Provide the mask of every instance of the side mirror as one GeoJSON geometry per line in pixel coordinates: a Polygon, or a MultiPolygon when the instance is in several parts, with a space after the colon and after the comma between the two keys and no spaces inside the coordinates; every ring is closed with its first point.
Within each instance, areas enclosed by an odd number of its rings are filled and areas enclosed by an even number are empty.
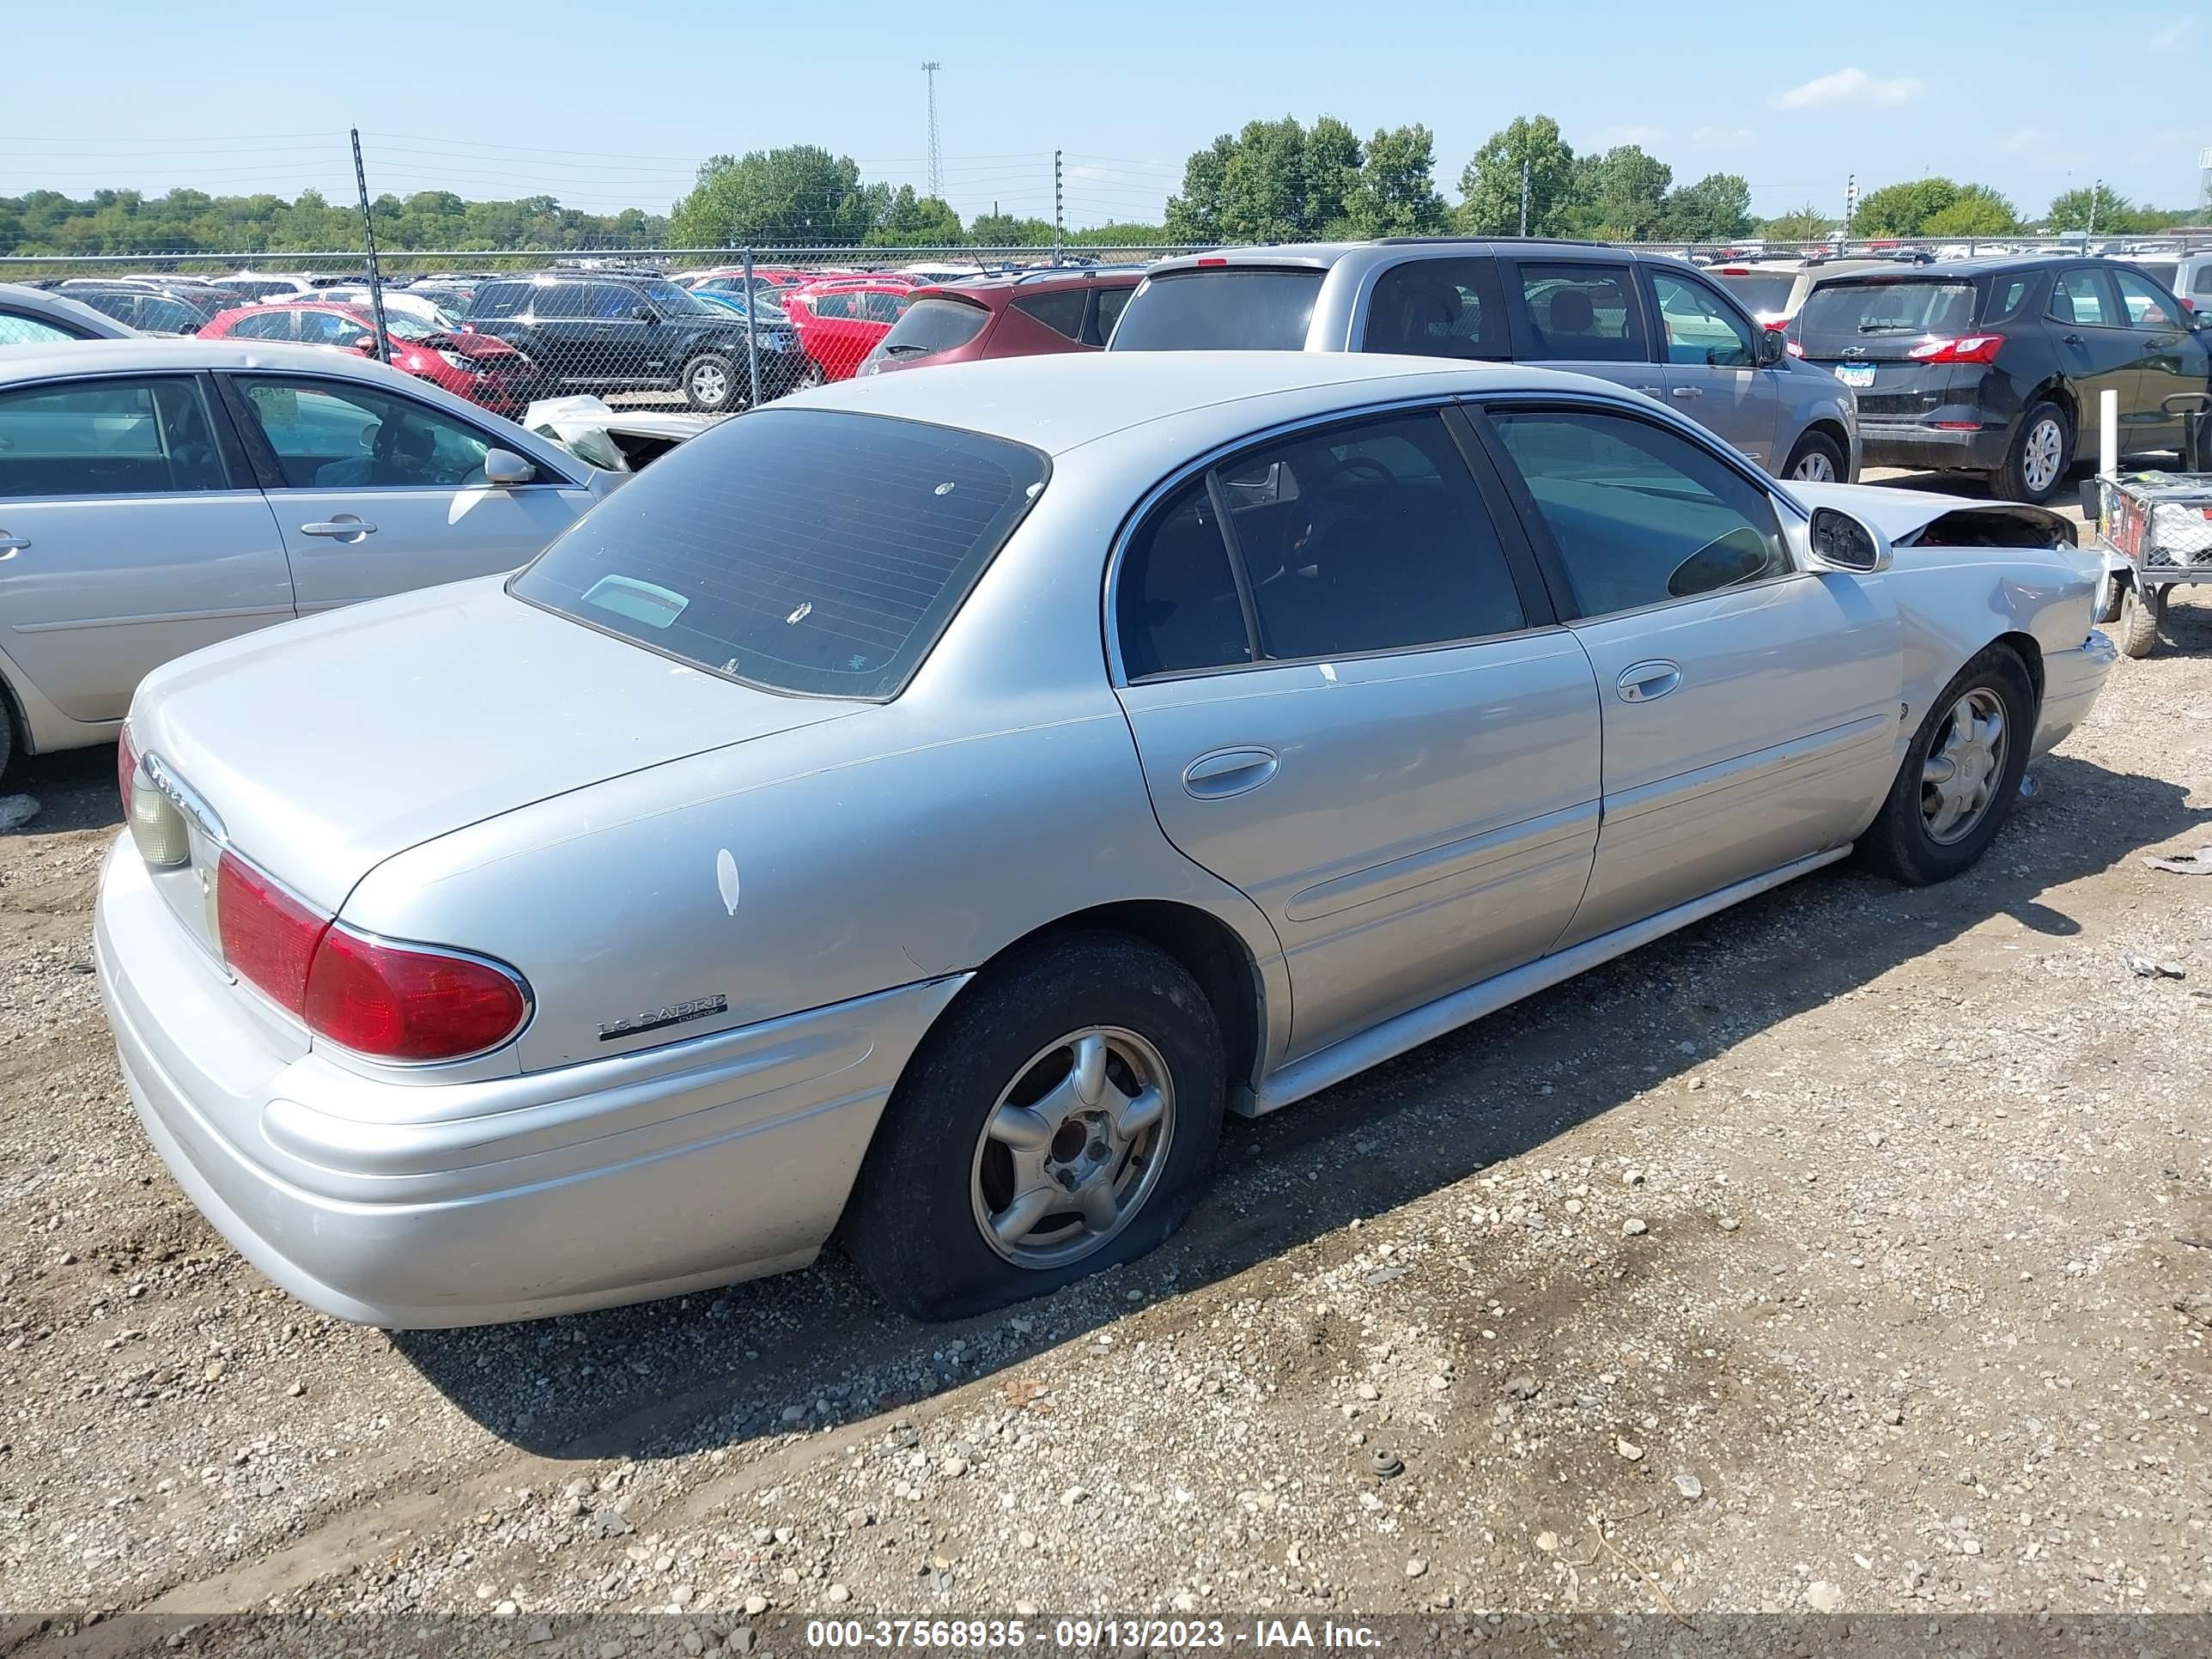
{"type": "Polygon", "coordinates": [[[651,306],[641,303],[633,307],[631,313],[633,319],[642,323],[650,324],[657,323],[659,319],[657,313],[651,306]]]}
{"type": "Polygon", "coordinates": [[[374,335],[365,334],[357,338],[353,343],[354,349],[374,354],[376,348],[376,342],[374,335]]]}
{"type": "Polygon", "coordinates": [[[1783,330],[1772,328],[1762,328],[1759,331],[1757,356],[1761,367],[1778,365],[1784,360],[1787,349],[1787,337],[1783,330]]]}
{"type": "Polygon", "coordinates": [[[528,483],[535,478],[535,467],[529,460],[512,452],[495,447],[486,451],[482,463],[486,484],[490,488],[503,489],[528,483]]]}
{"type": "Polygon", "coordinates": [[[1892,552],[1887,542],[1873,529],[1851,514],[1833,507],[1814,507],[1809,526],[1809,544],[1815,567],[1858,574],[1875,574],[1890,568],[1892,552]]]}

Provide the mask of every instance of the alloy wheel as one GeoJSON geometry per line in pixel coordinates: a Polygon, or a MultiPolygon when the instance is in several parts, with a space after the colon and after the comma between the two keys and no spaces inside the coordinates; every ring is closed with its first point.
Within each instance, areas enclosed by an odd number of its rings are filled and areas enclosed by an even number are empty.
{"type": "Polygon", "coordinates": [[[730,388],[729,378],[719,366],[712,363],[700,363],[690,373],[690,388],[698,403],[709,406],[718,406],[726,399],[730,388]]]}
{"type": "Polygon", "coordinates": [[[1158,1048],[1134,1032],[1117,1027],[1087,1027],[1047,1046],[1022,1067],[986,1120],[974,1154],[970,1184],[974,1218],[984,1240],[1001,1258],[1026,1269],[1051,1269],[1089,1255],[1119,1233],[1141,1210],[1156,1187],[1176,1126],[1172,1081],[1158,1048]]]}
{"type": "Polygon", "coordinates": [[[2057,480],[2064,448],[2064,431],[2060,422],[2054,417],[2045,417],[2030,429],[2023,451],[2021,466],[2022,477],[2030,489],[2039,495],[2051,489],[2057,480]]]}
{"type": "Polygon", "coordinates": [[[1794,479],[1807,482],[1833,482],[1836,478],[1835,470],[1826,453],[1814,448],[1802,456],[1790,475],[1794,479]]]}
{"type": "Polygon", "coordinates": [[[1987,814],[2004,775],[2008,739],[2004,704],[1996,690],[1977,687],[1954,703],[1923,765],[1922,781],[1922,821],[1931,841],[1940,845],[1953,845],[1970,835],[1987,814]]]}

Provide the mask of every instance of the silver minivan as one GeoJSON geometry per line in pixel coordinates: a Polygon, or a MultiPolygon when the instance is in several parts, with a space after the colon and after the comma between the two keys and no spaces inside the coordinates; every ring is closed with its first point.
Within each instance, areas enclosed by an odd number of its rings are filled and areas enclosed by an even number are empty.
{"type": "Polygon", "coordinates": [[[1380,352],[1530,364],[1595,375],[1668,404],[1717,434],[1771,473],[1813,482],[1854,480],[1859,460],[1855,395],[1828,373],[1790,356],[1781,332],[1758,325],[1718,284],[1686,261],[1606,245],[1492,239],[1404,239],[1221,250],[1157,264],[1129,301],[1109,346],[1112,349],[1234,349],[1380,352]]]}

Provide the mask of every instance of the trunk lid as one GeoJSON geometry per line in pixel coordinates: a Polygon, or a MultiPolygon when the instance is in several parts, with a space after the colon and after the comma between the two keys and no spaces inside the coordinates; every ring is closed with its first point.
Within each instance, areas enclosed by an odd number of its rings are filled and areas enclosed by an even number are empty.
{"type": "Polygon", "coordinates": [[[1790,331],[1807,362],[1829,370],[1856,392],[1860,416],[1874,421],[1923,419],[1954,401],[1960,385],[1978,380],[1980,371],[1973,366],[1915,361],[1911,353],[1932,337],[1960,336],[1972,331],[1982,304],[1982,289],[1972,277],[1917,270],[1855,277],[1823,283],[1811,291],[1790,331]]]}
{"type": "MultiPolygon", "coordinates": [[[[841,717],[867,705],[850,701],[781,696],[732,684],[509,597],[498,576],[401,595],[246,636],[170,664],[144,681],[134,704],[131,726],[137,750],[217,818],[228,845],[319,908],[335,915],[359,878],[387,858],[437,836],[604,780],[720,747],[841,717]]],[[[206,911],[185,882],[163,882],[181,921],[206,943],[206,911]]],[[[195,842],[194,866],[216,854],[195,842]]]]}

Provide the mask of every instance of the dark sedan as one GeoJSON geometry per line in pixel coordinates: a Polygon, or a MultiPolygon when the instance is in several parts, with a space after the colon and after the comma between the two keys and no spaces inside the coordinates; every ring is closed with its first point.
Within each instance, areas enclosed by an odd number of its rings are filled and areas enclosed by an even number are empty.
{"type": "Polygon", "coordinates": [[[1856,390],[1865,464],[1986,473],[1996,494],[2038,504],[2056,495],[2078,455],[2094,453],[2100,393],[2117,392],[2122,456],[2183,450],[2186,408],[2212,392],[2212,336],[2207,324],[2141,270],[2113,261],[2063,255],[1983,260],[1852,274],[1814,289],[1789,331],[1798,350],[1856,390]]]}

